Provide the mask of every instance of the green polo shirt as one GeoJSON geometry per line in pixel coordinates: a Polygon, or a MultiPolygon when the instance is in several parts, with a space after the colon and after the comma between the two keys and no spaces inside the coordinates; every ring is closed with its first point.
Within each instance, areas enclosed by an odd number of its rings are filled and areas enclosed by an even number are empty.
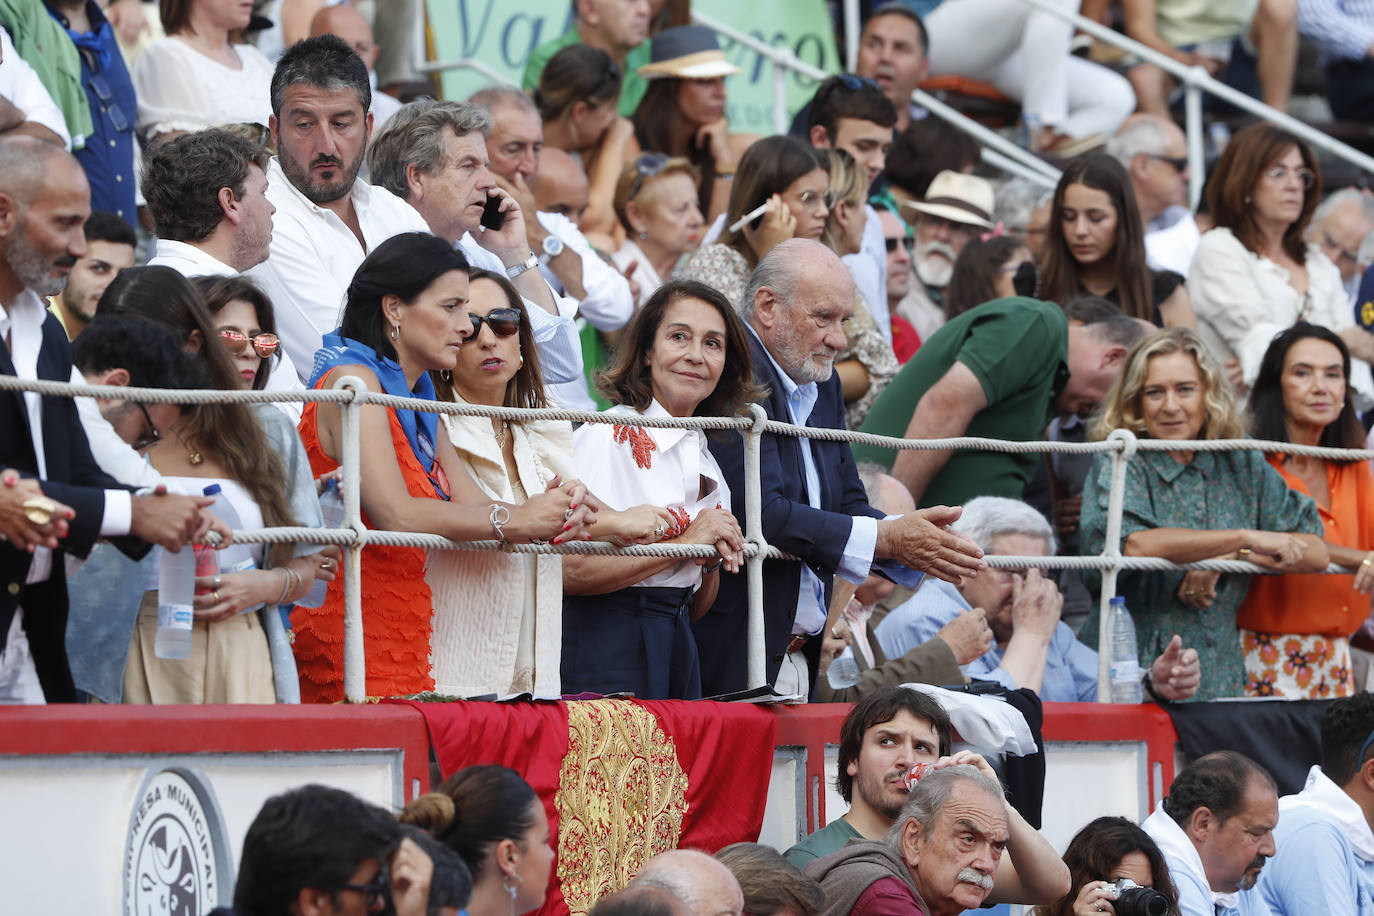
{"type": "MultiPolygon", "coordinates": [[[[630,118],[634,113],[647,88],[647,81],[636,73],[639,67],[650,63],[650,40],[645,41],[629,52],[625,63],[622,87],[618,105],[618,114],[630,118]]],[[[528,91],[536,88],[545,66],[550,58],[561,49],[582,42],[574,22],[565,34],[556,39],[538,46],[530,54],[522,78],[522,88],[528,91]]]]}
{"type": "Polygon", "coordinates": [[[784,855],[789,862],[798,868],[804,868],[808,863],[837,851],[845,845],[849,839],[863,837],[841,816],[807,837],[787,850],[784,855]]]}
{"type": "MultiPolygon", "coordinates": [[[[903,438],[920,399],[958,360],[978,378],[989,404],[972,418],[965,435],[1019,441],[1041,441],[1058,396],[1067,381],[1067,320],[1059,305],[1018,297],[991,301],[953,318],[925,341],[874,404],[860,431],[903,438]]],[[[1043,456],[1037,453],[1013,454],[971,450],[956,451],[923,492],[920,506],[959,505],[976,496],[989,495],[1020,498],[1043,456]]],[[[872,460],[890,469],[897,450],[855,444],[853,450],[857,460],[872,460]]]]}

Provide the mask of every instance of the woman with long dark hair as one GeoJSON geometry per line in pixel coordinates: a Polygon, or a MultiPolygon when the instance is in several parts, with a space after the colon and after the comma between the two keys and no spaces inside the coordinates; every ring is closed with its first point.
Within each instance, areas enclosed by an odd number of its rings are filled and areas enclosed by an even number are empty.
{"type": "Polygon", "coordinates": [[[1082,294],[1096,295],[1118,304],[1124,314],[1163,326],[1195,327],[1195,319],[1182,277],[1175,273],[1152,271],[1146,264],[1143,225],[1128,173],[1115,159],[1099,153],[1069,161],[1056,187],[1042,263],[1041,298],[1063,304],[1082,294]]]}
{"type": "Polygon", "coordinates": [[[1070,871],[1071,885],[1069,893],[1054,903],[1032,909],[1033,916],[1093,916],[1116,913],[1110,887],[1121,879],[1127,879],[1144,888],[1150,888],[1162,895],[1168,903],[1168,912],[1175,912],[1178,905],[1178,892],[1170,876],[1167,864],[1157,844],[1142,828],[1123,817],[1106,816],[1093,819],[1076,834],[1065,851],[1063,858],[1070,871]]]}
{"type": "MultiPolygon", "coordinates": [[[[1246,695],[1318,700],[1351,695],[1354,689],[1349,639],[1368,616],[1369,594],[1374,585],[1374,473],[1364,460],[1337,461],[1272,452],[1265,457],[1292,490],[1310,496],[1317,504],[1324,528],[1323,539],[1333,562],[1355,569],[1355,575],[1256,576],[1237,614],[1246,666],[1246,695]]],[[[1364,434],[1347,387],[1352,358],[1340,336],[1326,328],[1301,321],[1275,337],[1261,362],[1249,404],[1255,438],[1315,446],[1364,449],[1364,434]]]]}

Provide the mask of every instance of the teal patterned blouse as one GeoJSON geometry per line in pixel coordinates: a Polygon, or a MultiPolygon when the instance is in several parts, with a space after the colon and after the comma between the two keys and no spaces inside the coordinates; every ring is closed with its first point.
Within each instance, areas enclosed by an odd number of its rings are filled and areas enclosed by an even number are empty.
{"type": "MultiPolygon", "coordinates": [[[[1250,529],[1322,535],[1323,529],[1316,505],[1309,497],[1290,488],[1258,451],[1198,452],[1188,465],[1178,463],[1166,453],[1141,451],[1128,463],[1123,506],[1122,541],[1135,532],[1159,528],[1206,530],[1250,529]]],[[[1156,572],[1122,571],[1117,578],[1117,594],[1124,596],[1136,626],[1141,666],[1148,666],[1163,652],[1174,633],[1180,634],[1185,648],[1195,648],[1200,657],[1202,681],[1195,699],[1235,698],[1243,693],[1244,667],[1235,615],[1249,587],[1249,575],[1222,574],[1216,587],[1217,596],[1211,607],[1203,611],[1183,604],[1176,595],[1184,573],[1180,571],[1156,572]]],[[[1111,455],[1098,453],[1084,488],[1080,524],[1082,551],[1085,555],[1101,552],[1105,539],[1111,475],[1111,455]]],[[[1099,614],[1089,614],[1078,638],[1096,650],[1099,614]]],[[[1100,592],[1101,572],[1084,569],[1083,580],[1095,597],[1100,592]]]]}

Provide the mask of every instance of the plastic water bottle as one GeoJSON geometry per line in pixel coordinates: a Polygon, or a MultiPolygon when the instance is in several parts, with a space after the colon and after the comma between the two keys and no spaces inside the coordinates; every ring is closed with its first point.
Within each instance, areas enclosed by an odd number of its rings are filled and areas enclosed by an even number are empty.
{"type": "Polygon", "coordinates": [[[827,679],[831,689],[840,690],[852,687],[858,684],[860,677],[860,673],[851,646],[846,646],[842,653],[833,660],[827,670],[827,679]]]}
{"type": "Polygon", "coordinates": [[[1110,599],[1110,616],[1112,628],[1111,694],[1113,704],[1139,704],[1143,701],[1136,633],[1132,617],[1127,609],[1124,598],[1119,596],[1110,599]]]}
{"type": "MultiPolygon", "coordinates": [[[[323,528],[339,528],[342,524],[344,516],[344,506],[337,479],[331,477],[326,480],[324,489],[319,498],[323,519],[323,528]]],[[[319,607],[324,603],[329,583],[318,577],[307,594],[295,603],[296,605],[310,608],[319,607]]],[[[337,575],[342,575],[342,562],[339,562],[337,575]]]]}
{"type": "MultiPolygon", "coordinates": [[[[235,543],[217,552],[219,573],[237,572],[255,568],[257,565],[247,545],[235,543]]],[[[240,518],[227,496],[223,493],[220,484],[207,485],[202,493],[216,501],[208,509],[234,531],[242,527],[240,518]]]]}
{"type": "Polygon", "coordinates": [[[159,547],[158,620],[154,649],[156,657],[164,659],[185,659],[190,656],[192,640],[194,582],[196,571],[196,555],[189,546],[174,554],[159,547]]]}

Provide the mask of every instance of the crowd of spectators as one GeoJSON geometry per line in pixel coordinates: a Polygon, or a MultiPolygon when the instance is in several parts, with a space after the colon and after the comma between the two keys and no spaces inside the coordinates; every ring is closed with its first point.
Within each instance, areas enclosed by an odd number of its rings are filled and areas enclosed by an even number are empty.
{"type": "MultiPolygon", "coordinates": [[[[594,913],[946,914],[994,902],[1035,904],[1052,914],[1106,912],[1134,881],[1185,914],[1338,912],[1374,856],[1366,664],[1357,645],[1374,590],[1374,477],[1367,463],[1211,447],[1246,435],[1304,446],[1363,447],[1374,402],[1374,201],[1358,188],[1327,189],[1311,145],[1268,122],[1240,127],[1209,168],[1204,199],[1189,209],[1187,147],[1164,70],[1130,58],[1110,67],[1072,54],[1069,24],[1020,0],[895,0],[868,11],[855,70],[821,81],[787,134],[763,137],[731,130],[726,79],[741,71],[681,0],[574,0],[567,33],[531,53],[520,88],[492,85],[463,100],[399,100],[376,86],[385,9],[284,0],[258,47],[251,3],[161,0],[152,39],[135,0],[8,0],[0,20],[0,371],[24,379],[165,390],[163,399],[0,397],[0,703],[329,703],[344,699],[343,552],[307,541],[235,546],[230,528],[320,528],[347,452],[345,412],[334,402],[179,402],[177,390],[304,392],[355,377],[371,392],[465,407],[604,409],[611,422],[534,421],[370,405],[361,408],[358,500],[366,527],[515,544],[697,545],[711,557],[450,551],[368,544],[360,554],[366,696],[539,697],[585,693],[693,700],[750,690],[750,586],[762,594],[765,695],[856,703],[841,734],[839,788],[851,810],[780,857],[757,845],[663,853],[594,913]],[[1114,585],[1135,618],[1142,689],[1157,704],[1236,696],[1341,700],[1323,718],[1322,759],[1301,793],[1281,800],[1263,766],[1229,751],[1193,761],[1141,828],[1117,817],[1090,822],[1060,858],[1002,790],[995,762],[952,746],[949,713],[906,683],[965,685],[1057,703],[1098,697],[1098,571],[1035,569],[1035,558],[1110,550],[1111,457],[898,449],[766,434],[759,459],[762,536],[786,556],[746,567],[745,442],[738,434],[642,422],[747,416],[752,404],[782,423],[917,439],[1102,440],[1117,428],[1172,445],[1135,454],[1125,470],[1120,550],[1176,562],[1240,559],[1279,574],[1123,571],[1114,585]],[[1019,108],[1022,145],[1062,166],[1053,188],[980,170],[978,145],[911,101],[923,80],[951,76],[989,83],[1019,108]],[[189,657],[165,658],[158,581],[174,554],[199,550],[189,657]],[[1026,557],[1027,569],[988,568],[987,556],[1026,557]],[[910,787],[897,776],[931,762],[910,787]]],[[[483,766],[458,773],[395,819],[337,791],[310,786],[269,800],[244,840],[236,913],[357,911],[523,913],[541,906],[552,856],[543,805],[517,773],[483,766]]],[[[1299,27],[1321,45],[1337,115],[1367,120],[1371,14],[1355,2],[1124,0],[1124,32],[1286,110],[1292,93],[1299,27]]]]}

